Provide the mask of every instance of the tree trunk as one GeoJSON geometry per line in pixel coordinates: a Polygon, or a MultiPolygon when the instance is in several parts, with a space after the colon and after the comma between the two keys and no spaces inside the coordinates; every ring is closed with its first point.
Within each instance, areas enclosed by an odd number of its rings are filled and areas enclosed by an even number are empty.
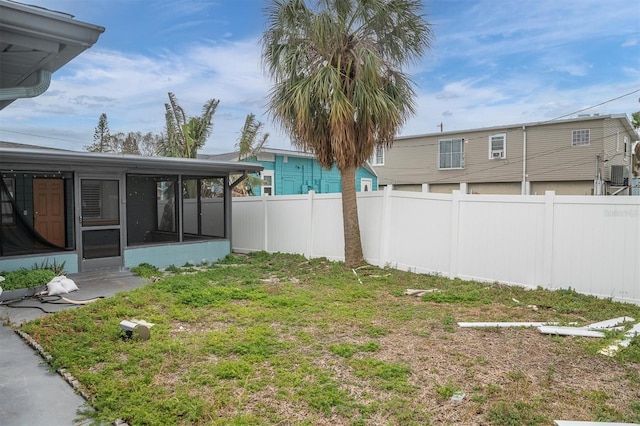
{"type": "Polygon", "coordinates": [[[359,224],[356,198],[355,175],[356,167],[348,167],[340,170],[342,187],[342,199],[343,217],[345,265],[352,268],[364,264],[359,224]]]}

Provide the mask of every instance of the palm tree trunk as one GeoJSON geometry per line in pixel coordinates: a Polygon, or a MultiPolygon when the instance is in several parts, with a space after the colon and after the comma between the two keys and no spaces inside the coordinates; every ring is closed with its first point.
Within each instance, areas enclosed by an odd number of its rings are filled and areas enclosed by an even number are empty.
{"type": "Polygon", "coordinates": [[[360,233],[356,198],[355,175],[356,168],[351,166],[340,170],[342,186],[342,200],[343,214],[345,265],[352,268],[359,266],[364,263],[360,233]]]}

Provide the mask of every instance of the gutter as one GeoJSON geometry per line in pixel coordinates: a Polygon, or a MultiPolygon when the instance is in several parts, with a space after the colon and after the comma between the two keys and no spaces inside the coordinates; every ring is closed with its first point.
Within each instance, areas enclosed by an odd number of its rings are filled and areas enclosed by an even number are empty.
{"type": "Polygon", "coordinates": [[[13,100],[21,98],[29,98],[36,97],[44,93],[49,87],[51,80],[52,72],[42,69],[37,71],[37,80],[36,85],[24,87],[14,87],[0,88],[0,101],[13,100]]]}

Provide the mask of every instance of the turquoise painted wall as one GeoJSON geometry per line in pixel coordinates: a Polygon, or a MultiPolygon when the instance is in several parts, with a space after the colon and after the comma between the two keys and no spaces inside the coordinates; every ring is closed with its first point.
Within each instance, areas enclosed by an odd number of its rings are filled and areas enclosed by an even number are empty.
{"type": "Polygon", "coordinates": [[[41,265],[46,264],[53,265],[54,261],[58,265],[62,265],[64,262],[64,270],[66,274],[73,274],[78,272],[78,257],[76,253],[68,253],[70,254],[48,255],[37,255],[25,257],[16,257],[0,258],[0,271],[6,271],[6,272],[18,270],[24,268],[29,270],[33,269],[34,265],[41,265]]]}
{"type": "MultiPolygon", "coordinates": [[[[259,161],[255,158],[248,161],[261,164],[265,170],[274,170],[275,195],[288,195],[305,194],[312,189],[317,193],[336,193],[341,192],[341,180],[339,171],[335,165],[329,170],[322,168],[314,158],[309,158],[275,155],[275,161],[259,161]]],[[[372,190],[377,190],[377,177],[361,166],[356,172],[356,191],[360,191],[362,178],[368,178],[372,180],[372,190]]],[[[254,187],[254,194],[261,195],[261,187],[254,187]]]]}
{"type": "Polygon", "coordinates": [[[177,266],[182,266],[188,262],[195,265],[199,264],[203,262],[211,263],[223,258],[231,253],[231,246],[229,240],[218,240],[214,241],[202,241],[179,244],[175,244],[160,246],[145,246],[133,248],[126,248],[124,251],[124,266],[130,268],[138,265],[142,263],[148,263],[159,268],[165,268],[172,265],[177,266]]]}

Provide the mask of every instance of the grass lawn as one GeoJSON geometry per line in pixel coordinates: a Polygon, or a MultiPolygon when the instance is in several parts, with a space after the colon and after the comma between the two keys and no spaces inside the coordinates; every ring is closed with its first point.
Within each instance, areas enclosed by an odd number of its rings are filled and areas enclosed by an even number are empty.
{"type": "MultiPolygon", "coordinates": [[[[457,321],[556,321],[584,325],[621,316],[640,318],[640,307],[579,295],[572,291],[550,291],[474,283],[369,266],[353,271],[337,263],[291,255],[259,253],[247,256],[232,256],[202,271],[173,268],[174,273],[138,289],[28,323],[22,327],[53,356],[53,368],[66,368],[92,395],[93,419],[111,421],[120,418],[132,425],[259,425],[263,424],[354,425],[553,425],[553,419],[628,422],[640,422],[640,337],[612,358],[597,352],[621,337],[624,331],[608,332],[606,339],[542,335],[535,329],[494,328],[488,329],[458,328],[457,321]],[[119,321],[134,318],[154,323],[149,341],[122,339],[119,321]],[[403,294],[408,289],[440,289],[419,298],[403,294]],[[457,392],[465,392],[459,403],[450,398],[457,392]]],[[[154,275],[152,268],[139,268],[142,274],[154,275]]]]}

